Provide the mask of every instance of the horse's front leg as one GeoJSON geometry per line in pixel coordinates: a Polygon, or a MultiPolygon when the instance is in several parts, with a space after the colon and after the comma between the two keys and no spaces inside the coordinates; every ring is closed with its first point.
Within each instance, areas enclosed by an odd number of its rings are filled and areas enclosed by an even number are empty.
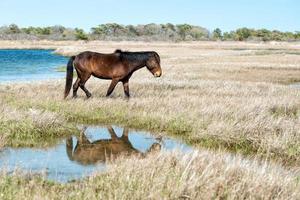
{"type": "Polygon", "coordinates": [[[124,92],[127,98],[131,97],[130,96],[129,89],[129,79],[126,79],[122,81],[123,84],[124,92]]]}
{"type": "Polygon", "coordinates": [[[107,128],[109,133],[110,133],[112,141],[113,140],[117,140],[118,138],[118,137],[115,132],[113,128],[111,127],[113,126],[108,126],[107,128]]]}
{"type": "Polygon", "coordinates": [[[119,82],[119,79],[112,79],[112,81],[107,91],[106,97],[107,95],[107,97],[110,96],[118,82],[119,82]]]}

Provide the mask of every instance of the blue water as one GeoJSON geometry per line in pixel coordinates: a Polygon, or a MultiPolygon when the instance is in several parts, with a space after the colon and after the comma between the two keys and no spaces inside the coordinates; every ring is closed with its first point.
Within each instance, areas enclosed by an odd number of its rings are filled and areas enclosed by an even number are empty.
{"type": "Polygon", "coordinates": [[[56,68],[62,66],[66,66],[68,58],[59,55],[53,54],[53,50],[39,50],[35,49],[25,50],[17,50],[15,49],[11,50],[5,49],[0,49],[0,82],[15,81],[26,81],[37,80],[52,79],[61,78],[65,76],[65,74],[60,72],[56,72],[56,68]]]}
{"type": "MultiPolygon", "coordinates": [[[[38,173],[44,174],[47,179],[64,183],[73,180],[85,177],[97,172],[106,170],[106,165],[100,156],[98,160],[97,159],[90,163],[86,163],[79,159],[75,159],[71,160],[67,153],[66,149],[67,145],[66,138],[54,147],[45,149],[25,148],[6,148],[0,151],[0,169],[5,171],[12,172],[17,169],[27,172],[38,173]]],[[[169,138],[163,138],[159,139],[147,132],[135,131],[129,130],[128,137],[130,143],[134,149],[141,153],[146,153],[154,143],[159,143],[161,146],[161,150],[166,151],[177,149],[186,152],[191,151],[192,147],[180,142],[180,141],[169,138]]],[[[84,133],[87,139],[91,142],[103,141],[104,140],[111,139],[111,135],[106,127],[91,126],[86,129],[84,133]]],[[[123,128],[115,126],[113,128],[117,137],[120,139],[123,134],[123,128]]],[[[71,140],[73,141],[72,150],[74,156],[75,149],[78,144],[78,136],[72,136],[71,140]]],[[[84,144],[90,147],[89,149],[95,149],[97,152],[100,148],[102,144],[90,144],[92,145],[84,144]]],[[[85,157],[89,158],[90,154],[86,153],[85,157]]],[[[107,153],[109,153],[109,149],[107,153]]]]}

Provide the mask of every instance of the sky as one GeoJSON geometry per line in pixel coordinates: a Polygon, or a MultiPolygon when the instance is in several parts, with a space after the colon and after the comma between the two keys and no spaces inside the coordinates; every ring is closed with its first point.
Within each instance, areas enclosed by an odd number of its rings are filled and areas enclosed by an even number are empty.
{"type": "Polygon", "coordinates": [[[135,25],[139,24],[156,23],[171,23],[178,24],[187,23],[204,27],[212,30],[216,28],[220,28],[224,31],[234,30],[241,27],[274,29],[282,31],[300,31],[300,0],[0,0],[0,25],[8,25],[14,23],[21,27],[34,26],[42,26],[61,25],[72,28],[77,27],[82,28],[87,31],[92,27],[99,24],[115,22],[126,25],[131,24],[135,25]]]}

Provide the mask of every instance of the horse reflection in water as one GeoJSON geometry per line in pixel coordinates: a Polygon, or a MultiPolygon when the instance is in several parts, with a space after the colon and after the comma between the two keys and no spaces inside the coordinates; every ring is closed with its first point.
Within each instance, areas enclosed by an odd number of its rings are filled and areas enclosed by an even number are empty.
{"type": "Polygon", "coordinates": [[[91,143],[82,131],[79,138],[77,138],[77,143],[73,151],[73,142],[72,137],[67,138],[66,147],[67,154],[70,160],[75,161],[83,165],[87,165],[94,164],[98,162],[105,162],[111,160],[120,156],[128,156],[132,155],[145,156],[148,152],[158,151],[161,149],[161,145],[159,143],[155,143],[148,149],[146,153],[143,153],[133,147],[131,143],[128,138],[128,132],[129,132],[128,128],[124,128],[122,136],[120,137],[117,136],[113,128],[111,126],[107,128],[109,133],[110,133],[111,139],[103,139],[92,142],[91,143]]]}

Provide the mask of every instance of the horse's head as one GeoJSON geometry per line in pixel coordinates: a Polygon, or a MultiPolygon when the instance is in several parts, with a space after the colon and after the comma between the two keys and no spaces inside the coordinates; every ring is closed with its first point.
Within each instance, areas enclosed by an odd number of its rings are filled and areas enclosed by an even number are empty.
{"type": "Polygon", "coordinates": [[[162,74],[162,70],[160,64],[160,58],[158,54],[159,53],[153,52],[151,52],[149,58],[146,63],[146,66],[149,71],[156,77],[160,77],[162,74]]]}

